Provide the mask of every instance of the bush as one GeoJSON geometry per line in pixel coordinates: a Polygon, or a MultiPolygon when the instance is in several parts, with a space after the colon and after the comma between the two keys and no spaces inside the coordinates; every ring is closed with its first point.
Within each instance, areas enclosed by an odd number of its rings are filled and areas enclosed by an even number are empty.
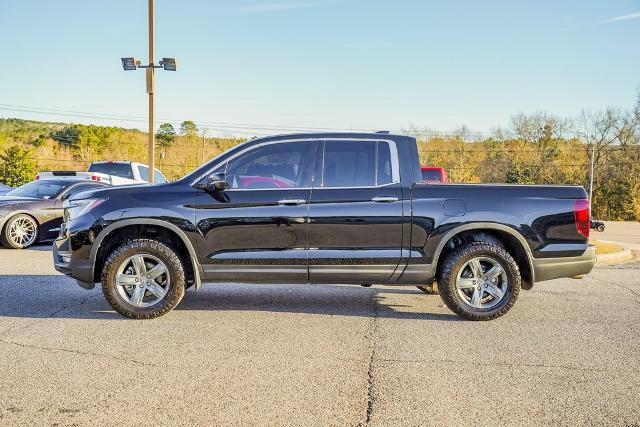
{"type": "Polygon", "coordinates": [[[14,145],[5,150],[4,154],[0,156],[1,163],[0,164],[0,183],[14,187],[22,185],[33,180],[37,172],[37,165],[36,161],[32,159],[29,151],[14,145]]]}

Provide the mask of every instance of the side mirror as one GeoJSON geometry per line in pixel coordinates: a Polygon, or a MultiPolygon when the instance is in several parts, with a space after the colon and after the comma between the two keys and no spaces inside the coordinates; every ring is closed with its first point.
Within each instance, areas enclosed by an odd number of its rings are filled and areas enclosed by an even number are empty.
{"type": "Polygon", "coordinates": [[[227,183],[225,173],[219,172],[220,173],[215,173],[210,176],[209,179],[209,185],[216,189],[216,190],[221,191],[225,190],[229,187],[227,183]]]}
{"type": "Polygon", "coordinates": [[[203,189],[207,191],[220,191],[227,190],[228,186],[224,172],[219,172],[215,173],[204,179],[204,181],[195,185],[196,189],[197,188],[203,189]]]}

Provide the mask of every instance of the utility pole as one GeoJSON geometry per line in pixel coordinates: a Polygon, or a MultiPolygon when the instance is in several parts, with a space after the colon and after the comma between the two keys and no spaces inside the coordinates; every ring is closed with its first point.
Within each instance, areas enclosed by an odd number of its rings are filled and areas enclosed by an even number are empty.
{"type": "Polygon", "coordinates": [[[148,141],[149,182],[154,184],[155,172],[155,141],[154,118],[154,50],[154,0],[148,0],[149,44],[149,65],[146,70],[147,86],[147,91],[149,98],[149,143],[148,141]]]}
{"type": "Polygon", "coordinates": [[[205,160],[205,143],[206,129],[203,129],[202,132],[202,146],[201,161],[201,165],[204,164],[205,160]]]}
{"type": "Polygon", "coordinates": [[[149,171],[148,182],[153,183],[155,179],[155,128],[154,124],[155,120],[154,101],[155,79],[154,73],[156,68],[162,68],[168,71],[176,71],[177,67],[175,58],[163,58],[158,65],[154,65],[154,0],[148,0],[149,48],[149,61],[148,65],[141,65],[141,62],[132,57],[121,58],[123,68],[125,71],[134,70],[141,68],[146,69],[146,89],[149,98],[148,100],[149,116],[148,131],[149,135],[148,142],[148,161],[149,171]]]}
{"type": "Polygon", "coordinates": [[[589,195],[589,204],[590,212],[592,208],[593,190],[594,173],[595,151],[595,147],[592,145],[590,149],[590,174],[589,195]]]}

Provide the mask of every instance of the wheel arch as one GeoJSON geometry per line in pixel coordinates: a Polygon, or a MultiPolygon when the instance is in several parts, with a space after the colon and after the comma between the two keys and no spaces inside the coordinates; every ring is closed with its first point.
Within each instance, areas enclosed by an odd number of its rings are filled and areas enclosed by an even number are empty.
{"type": "Polygon", "coordinates": [[[4,233],[5,227],[8,222],[15,216],[23,214],[28,216],[34,220],[38,228],[38,233],[37,238],[35,243],[39,242],[40,234],[41,236],[40,230],[41,224],[37,217],[31,212],[27,210],[22,209],[20,210],[14,211],[7,214],[7,215],[0,219],[0,233],[4,233]]]}
{"type": "MultiPolygon", "coordinates": [[[[515,259],[520,269],[522,278],[522,288],[527,290],[532,288],[535,281],[533,264],[531,251],[526,241],[523,236],[511,227],[498,223],[478,222],[459,226],[447,232],[442,238],[438,245],[434,254],[434,263],[437,275],[447,253],[447,244],[457,237],[465,235],[477,235],[481,232],[487,233],[499,241],[515,259]]],[[[475,239],[472,241],[488,241],[488,243],[496,243],[487,239],[475,239]]]]}
{"type": "Polygon", "coordinates": [[[41,225],[36,216],[31,212],[27,210],[22,209],[20,210],[13,211],[7,214],[2,218],[0,218],[0,230],[3,230],[5,225],[10,219],[17,215],[23,214],[26,215],[30,216],[35,221],[39,228],[41,225]]]}
{"type": "Polygon", "coordinates": [[[135,219],[126,219],[115,222],[111,224],[101,231],[94,242],[91,248],[90,257],[92,268],[92,274],[96,282],[100,282],[101,266],[96,265],[103,255],[100,248],[109,247],[103,244],[108,236],[112,236],[117,233],[129,228],[137,228],[144,227],[148,229],[164,230],[169,236],[173,236],[183,245],[186,252],[185,257],[185,261],[189,263],[188,267],[190,267],[193,274],[193,283],[197,290],[201,285],[202,269],[198,261],[197,254],[191,242],[183,230],[170,222],[156,219],[140,218],[135,219]]]}

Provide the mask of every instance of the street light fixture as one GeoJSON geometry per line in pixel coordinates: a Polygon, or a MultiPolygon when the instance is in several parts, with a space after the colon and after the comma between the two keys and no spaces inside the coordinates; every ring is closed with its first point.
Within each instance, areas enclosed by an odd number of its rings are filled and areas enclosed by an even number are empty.
{"type": "Polygon", "coordinates": [[[126,57],[128,58],[121,58],[123,68],[125,71],[136,70],[138,62],[140,61],[136,61],[135,58],[131,57],[126,57]]]}
{"type": "Polygon", "coordinates": [[[146,69],[146,85],[149,98],[149,158],[148,162],[150,171],[148,178],[150,183],[154,183],[155,159],[155,140],[154,117],[154,71],[157,67],[169,71],[176,71],[177,67],[175,58],[163,58],[158,65],[154,65],[154,0],[148,0],[149,24],[149,65],[141,65],[141,62],[132,57],[121,58],[123,69],[126,71],[131,71],[140,68],[146,69]]]}
{"type": "Polygon", "coordinates": [[[165,71],[175,71],[177,70],[177,66],[176,59],[174,58],[163,58],[161,62],[160,60],[160,65],[163,67],[165,71]]]}

